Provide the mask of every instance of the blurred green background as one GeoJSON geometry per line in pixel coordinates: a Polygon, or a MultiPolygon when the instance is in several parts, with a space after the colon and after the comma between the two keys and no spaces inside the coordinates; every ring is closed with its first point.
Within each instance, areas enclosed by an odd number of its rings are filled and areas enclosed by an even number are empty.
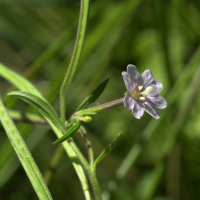
{"type": "MultiPolygon", "coordinates": [[[[121,74],[129,63],[136,65],[141,74],[145,69],[150,69],[154,75],[155,80],[160,80],[164,87],[161,93],[168,101],[168,107],[164,110],[160,110],[161,119],[157,120],[145,113],[142,119],[138,120],[133,117],[130,111],[126,110],[123,106],[94,116],[90,124],[85,125],[96,156],[116,137],[119,132],[124,132],[124,137],[118,145],[97,167],[97,175],[103,194],[104,199],[119,200],[148,200],[152,199],[193,200],[200,199],[200,95],[199,91],[200,77],[200,1],[194,0],[92,0],[91,4],[85,43],[82,54],[75,77],[66,94],[67,118],[74,112],[76,108],[93,89],[106,78],[110,79],[107,88],[99,99],[98,103],[105,103],[122,97],[126,89],[121,74]]],[[[0,61],[9,68],[26,77],[36,86],[59,112],[59,90],[70,61],[76,36],[80,5],[80,1],[76,0],[0,0],[0,61]]],[[[4,131],[1,126],[0,139],[0,200],[24,200],[37,199],[36,195],[8,140],[4,131]]],[[[58,147],[51,144],[57,138],[47,127],[16,122],[17,127],[25,140],[42,174],[45,174],[50,167],[53,155],[58,147]]],[[[53,171],[52,178],[48,185],[54,199],[59,200],[65,199],[76,200],[84,199],[80,183],[68,156],[64,152],[53,171]]],[[[6,93],[14,89],[8,82],[0,77],[0,93],[4,100],[6,107],[22,111],[30,110],[27,104],[20,101],[14,102],[11,97],[6,97],[6,93]]],[[[83,139],[77,133],[73,138],[87,157],[87,154],[83,139]]]]}

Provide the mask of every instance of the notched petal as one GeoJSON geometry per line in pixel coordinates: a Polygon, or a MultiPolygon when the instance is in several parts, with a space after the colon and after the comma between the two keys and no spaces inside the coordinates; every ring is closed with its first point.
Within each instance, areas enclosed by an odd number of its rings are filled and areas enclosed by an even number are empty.
{"type": "Polygon", "coordinates": [[[126,87],[128,91],[131,91],[133,88],[134,87],[129,75],[127,72],[122,72],[122,74],[126,87]]]}
{"type": "Polygon", "coordinates": [[[146,87],[150,85],[153,81],[154,78],[152,72],[148,69],[149,70],[145,70],[142,75],[143,82],[143,86],[146,87]]]}
{"type": "Polygon", "coordinates": [[[136,66],[131,64],[130,63],[127,67],[127,71],[130,77],[131,81],[135,84],[137,83],[141,76],[140,75],[139,71],[138,71],[136,66]]]}
{"type": "Polygon", "coordinates": [[[132,114],[133,114],[135,118],[139,119],[143,116],[144,112],[144,111],[137,102],[136,102],[132,110],[132,114]]]}
{"type": "Polygon", "coordinates": [[[127,72],[123,71],[122,74],[123,77],[125,78],[129,78],[129,76],[127,72]]]}
{"type": "Polygon", "coordinates": [[[146,99],[145,101],[141,106],[144,110],[156,119],[160,118],[160,115],[157,108],[156,108],[155,104],[154,104],[150,101],[146,99]]]}
{"type": "Polygon", "coordinates": [[[153,91],[148,95],[150,96],[154,96],[160,93],[160,92],[163,88],[163,86],[161,82],[159,81],[154,81],[149,85],[153,87],[153,91]]]}
{"type": "Polygon", "coordinates": [[[160,95],[156,95],[152,97],[148,97],[148,99],[150,99],[150,101],[154,104],[155,104],[156,107],[160,109],[163,109],[167,107],[167,101],[160,95]]]}
{"type": "Polygon", "coordinates": [[[123,102],[126,109],[129,110],[133,109],[135,102],[135,101],[130,95],[126,95],[124,98],[123,102]]]}

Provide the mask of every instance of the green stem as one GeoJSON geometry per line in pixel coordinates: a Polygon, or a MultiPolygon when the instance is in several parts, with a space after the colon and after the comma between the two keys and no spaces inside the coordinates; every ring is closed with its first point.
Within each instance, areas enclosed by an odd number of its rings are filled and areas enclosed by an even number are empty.
{"type": "Polygon", "coordinates": [[[88,154],[90,166],[93,170],[95,168],[94,163],[94,155],[91,145],[91,143],[87,137],[87,133],[84,127],[82,125],[79,130],[79,131],[84,139],[85,141],[86,146],[88,151],[88,154]]]}
{"type": "MultiPolygon", "coordinates": [[[[80,182],[81,183],[84,194],[86,200],[91,200],[90,191],[89,192],[89,187],[86,175],[82,165],[77,155],[74,151],[69,143],[69,141],[65,141],[67,142],[63,142],[62,144],[68,155],[71,160],[77,174],[79,178],[80,182]]],[[[58,130],[55,126],[54,127],[50,121],[49,122],[51,126],[58,138],[62,137],[63,135],[60,130],[58,130]]]]}
{"type": "Polygon", "coordinates": [[[114,101],[103,104],[97,106],[91,107],[87,109],[85,109],[75,113],[74,115],[79,116],[87,115],[89,113],[95,113],[104,111],[118,107],[122,105],[123,105],[123,99],[125,98],[121,98],[121,99],[114,100],[114,101]]]}
{"type": "Polygon", "coordinates": [[[79,60],[82,50],[84,41],[86,28],[88,15],[89,9],[89,0],[81,0],[80,14],[79,21],[78,29],[77,34],[76,40],[73,53],[68,70],[65,77],[60,90],[60,111],[61,119],[64,123],[65,121],[65,92],[72,80],[74,76],[79,60]]]}
{"type": "Polygon", "coordinates": [[[101,192],[100,188],[96,175],[95,171],[90,170],[89,172],[88,170],[89,177],[94,191],[96,200],[102,200],[101,192]]]}
{"type": "Polygon", "coordinates": [[[69,142],[70,141],[74,142],[73,141],[72,139],[68,139],[70,140],[62,143],[62,144],[66,150],[66,151],[70,158],[75,169],[81,183],[82,187],[85,197],[86,200],[91,200],[89,188],[88,182],[84,171],[79,158],[72,147],[71,146],[69,142]]]}
{"type": "Polygon", "coordinates": [[[86,171],[89,178],[91,182],[92,187],[95,195],[95,199],[98,200],[102,200],[101,193],[101,192],[98,181],[96,177],[96,173],[94,168],[92,169],[93,168],[89,166],[88,162],[87,162],[82,154],[71,138],[68,141],[74,151],[82,164],[85,169],[85,171],[86,171]]]}

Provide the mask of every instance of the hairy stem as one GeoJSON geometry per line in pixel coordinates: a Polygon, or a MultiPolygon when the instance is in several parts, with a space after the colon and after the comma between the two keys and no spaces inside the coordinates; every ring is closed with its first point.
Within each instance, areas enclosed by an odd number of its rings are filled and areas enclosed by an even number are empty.
{"type": "Polygon", "coordinates": [[[123,105],[123,99],[125,98],[120,98],[122,99],[118,99],[104,104],[101,104],[97,106],[91,107],[87,109],[85,109],[75,113],[74,115],[79,116],[87,115],[90,112],[101,112],[115,108],[120,106],[123,105]]]}
{"type": "Polygon", "coordinates": [[[89,163],[91,168],[94,169],[94,155],[91,145],[91,143],[87,137],[87,133],[84,127],[82,125],[79,130],[79,131],[81,134],[83,138],[84,138],[88,153],[89,163]]]}
{"type": "Polygon", "coordinates": [[[65,77],[60,90],[60,111],[61,119],[63,122],[64,124],[65,120],[65,92],[71,82],[73,78],[79,61],[83,46],[84,42],[85,35],[87,23],[88,14],[89,10],[89,0],[81,0],[80,14],[79,21],[78,29],[77,34],[76,40],[73,53],[68,70],[65,77]]]}
{"type": "Polygon", "coordinates": [[[98,181],[96,177],[96,173],[94,168],[92,169],[80,151],[71,138],[68,141],[70,145],[76,154],[83,166],[91,182],[92,187],[95,195],[95,199],[98,200],[102,200],[101,193],[101,192],[98,181]]]}

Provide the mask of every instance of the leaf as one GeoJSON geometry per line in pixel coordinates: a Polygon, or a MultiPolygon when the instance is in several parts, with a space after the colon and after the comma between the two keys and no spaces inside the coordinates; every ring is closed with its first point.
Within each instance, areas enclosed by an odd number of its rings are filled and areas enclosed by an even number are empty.
{"type": "Polygon", "coordinates": [[[78,119],[75,124],[70,128],[69,128],[65,134],[57,140],[51,144],[55,145],[61,143],[71,137],[79,128],[81,124],[81,123],[78,119]]]}
{"type": "Polygon", "coordinates": [[[109,152],[111,152],[121,139],[122,135],[122,133],[119,133],[116,139],[110,144],[108,146],[97,158],[95,161],[94,165],[96,166],[109,152]]]}
{"type": "Polygon", "coordinates": [[[2,102],[0,98],[0,119],[5,130],[12,145],[18,156],[23,167],[27,174],[27,175],[31,182],[40,200],[48,200],[52,199],[51,195],[38,168],[31,155],[29,151],[20,134],[14,124],[2,102]]]}
{"type": "MultiPolygon", "coordinates": [[[[28,92],[37,96],[43,99],[45,98],[40,94],[40,93],[28,80],[21,76],[16,73],[5,66],[1,63],[0,64],[0,75],[4,78],[6,79],[19,89],[28,92]]],[[[86,184],[82,185],[84,193],[85,194],[87,195],[88,194],[88,190],[87,179],[84,171],[83,168],[78,159],[77,156],[71,147],[67,142],[63,142],[65,143],[62,143],[66,151],[70,158],[77,173],[80,180],[86,184]]],[[[47,120],[57,136],[57,137],[61,137],[62,135],[61,131],[55,126],[54,125],[51,121],[47,119],[47,120]]]]}
{"type": "Polygon", "coordinates": [[[15,92],[11,92],[7,95],[12,96],[19,98],[36,108],[42,115],[46,117],[59,129],[63,131],[65,130],[65,128],[59,117],[57,113],[51,105],[46,101],[42,99],[41,98],[29,93],[20,91],[13,91],[15,92]]]}
{"type": "Polygon", "coordinates": [[[107,79],[101,83],[86,99],[81,103],[77,109],[77,111],[81,110],[82,109],[88,105],[96,101],[97,98],[101,95],[105,88],[109,80],[110,79],[107,79]]]}

